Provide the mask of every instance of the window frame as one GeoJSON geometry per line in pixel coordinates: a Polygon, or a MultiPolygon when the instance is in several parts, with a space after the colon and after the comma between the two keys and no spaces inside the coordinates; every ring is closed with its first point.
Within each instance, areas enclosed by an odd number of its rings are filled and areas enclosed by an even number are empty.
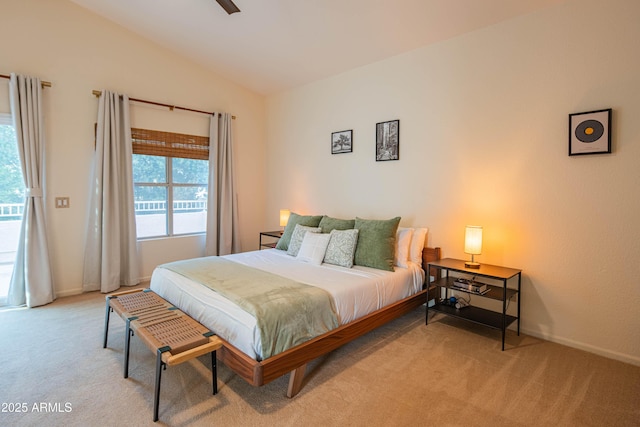
{"type": "MultiPolygon", "coordinates": [[[[6,126],[10,126],[15,129],[12,113],[0,112],[0,125],[6,126]]],[[[1,295],[0,293],[0,307],[5,307],[8,303],[8,295],[4,295],[4,289],[1,295]]],[[[20,212],[21,218],[22,223],[22,212],[20,212]]],[[[13,272],[13,266],[11,271],[13,272]]],[[[9,290],[7,286],[7,292],[9,290]]],[[[20,155],[18,152],[18,156],[20,155]]],[[[15,256],[14,259],[15,262],[15,256]]],[[[17,139],[17,134],[16,137],[17,139]]],[[[17,251],[17,246],[16,249],[17,251]]]]}
{"type": "Polygon", "coordinates": [[[0,112],[0,125],[9,125],[13,127],[14,126],[12,114],[10,113],[8,113],[0,112]]]}
{"type": "MultiPolygon", "coordinates": [[[[173,161],[177,158],[183,158],[193,160],[203,160],[207,162],[207,169],[210,174],[209,151],[209,138],[207,137],[136,128],[132,128],[133,155],[165,157],[165,182],[154,182],[134,181],[134,195],[136,188],[164,188],[166,192],[166,207],[165,234],[141,237],[136,238],[142,240],[177,237],[193,235],[201,235],[206,233],[206,222],[204,231],[182,233],[175,233],[174,190],[180,188],[199,188],[203,187],[208,189],[208,176],[207,182],[189,183],[178,183],[173,181],[173,161]]],[[[136,216],[136,228],[137,226],[137,214],[136,216]]]]}

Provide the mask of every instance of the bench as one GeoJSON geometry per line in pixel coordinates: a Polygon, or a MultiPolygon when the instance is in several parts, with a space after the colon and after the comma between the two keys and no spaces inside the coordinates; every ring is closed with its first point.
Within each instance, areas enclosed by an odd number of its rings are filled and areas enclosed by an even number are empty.
{"type": "Polygon", "coordinates": [[[207,353],[211,353],[212,367],[213,395],[217,394],[217,373],[216,352],[222,345],[221,340],[213,333],[149,289],[137,289],[113,294],[106,296],[106,306],[103,348],[107,347],[109,321],[111,311],[119,315],[126,323],[125,333],[124,378],[128,378],[128,370],[130,337],[137,334],[142,342],[156,355],[156,369],[154,403],[154,422],[158,420],[158,413],[161,377],[161,371],[168,366],[177,365],[207,353]]]}

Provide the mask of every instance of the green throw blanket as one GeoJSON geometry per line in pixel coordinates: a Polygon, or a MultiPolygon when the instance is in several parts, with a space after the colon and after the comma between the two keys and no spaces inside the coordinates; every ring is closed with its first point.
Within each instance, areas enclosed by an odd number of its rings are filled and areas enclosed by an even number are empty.
{"type": "Polygon", "coordinates": [[[213,256],[169,263],[160,266],[206,286],[227,298],[255,317],[261,336],[263,360],[336,328],[339,324],[331,296],[324,290],[219,257],[213,256]]]}

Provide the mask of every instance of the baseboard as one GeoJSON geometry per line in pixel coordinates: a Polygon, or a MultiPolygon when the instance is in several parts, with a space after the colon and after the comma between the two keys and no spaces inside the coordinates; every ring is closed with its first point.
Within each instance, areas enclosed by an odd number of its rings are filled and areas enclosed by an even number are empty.
{"type": "MultiPolygon", "coordinates": [[[[84,292],[82,288],[76,288],[74,289],[70,289],[62,291],[56,291],[56,298],[72,296],[81,294],[84,292]]],[[[145,277],[139,278],[139,284],[136,286],[140,286],[140,285],[148,287],[150,282],[151,276],[147,276],[149,277],[145,277]]]]}
{"type": "MultiPolygon", "coordinates": [[[[640,366],[640,357],[634,356],[605,349],[580,342],[548,334],[545,334],[537,330],[526,329],[521,327],[521,332],[528,335],[548,341],[596,354],[608,358],[637,366],[640,366]]],[[[56,293],[56,297],[63,297],[75,295],[83,293],[81,288],[57,292],[56,293]]],[[[149,284],[151,277],[146,277],[140,278],[140,285],[149,284]]],[[[430,307],[433,305],[434,301],[432,300],[428,302],[430,307]]]]}
{"type": "Polygon", "coordinates": [[[83,293],[83,289],[81,288],[78,288],[74,289],[61,291],[57,291],[55,292],[56,298],[65,297],[76,295],[83,293]]]}
{"type": "Polygon", "coordinates": [[[638,357],[605,349],[565,338],[542,333],[537,330],[532,330],[521,328],[521,332],[531,336],[552,342],[592,353],[611,359],[638,366],[640,366],[640,357],[638,357]]]}

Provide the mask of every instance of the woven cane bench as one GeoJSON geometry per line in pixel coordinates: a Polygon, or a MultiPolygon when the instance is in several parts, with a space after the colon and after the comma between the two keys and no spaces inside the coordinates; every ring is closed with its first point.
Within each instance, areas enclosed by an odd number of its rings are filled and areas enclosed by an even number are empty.
{"type": "Polygon", "coordinates": [[[103,349],[107,347],[110,312],[113,311],[121,317],[126,322],[125,333],[124,374],[124,378],[128,378],[129,349],[131,330],[131,321],[138,319],[150,319],[157,320],[166,318],[172,315],[170,311],[174,306],[149,289],[137,289],[115,293],[106,296],[106,306],[103,349]]]}
{"type": "Polygon", "coordinates": [[[104,348],[106,348],[108,335],[109,313],[113,310],[126,321],[126,328],[124,378],[128,378],[128,368],[130,337],[137,334],[141,340],[152,352],[156,353],[156,371],[154,401],[154,422],[158,420],[158,413],[161,376],[161,371],[167,367],[179,364],[211,352],[213,395],[217,394],[217,373],[216,352],[222,345],[221,340],[209,330],[169,303],[150,290],[146,289],[121,292],[107,296],[105,322],[104,348]]]}

